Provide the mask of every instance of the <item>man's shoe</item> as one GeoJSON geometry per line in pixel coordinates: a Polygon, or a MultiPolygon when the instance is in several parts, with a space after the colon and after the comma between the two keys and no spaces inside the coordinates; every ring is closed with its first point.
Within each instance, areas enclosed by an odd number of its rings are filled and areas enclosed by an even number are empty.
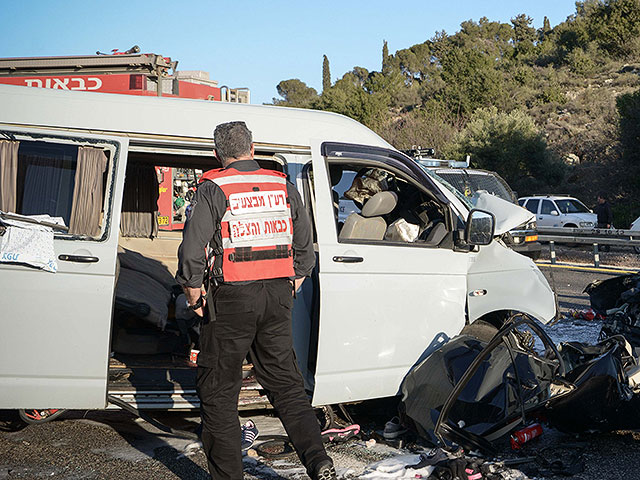
{"type": "Polygon", "coordinates": [[[241,445],[242,450],[246,450],[250,448],[259,434],[259,432],[256,426],[252,420],[249,420],[243,425],[241,427],[242,436],[241,445]]]}
{"type": "Polygon", "coordinates": [[[401,423],[400,419],[396,416],[391,419],[390,421],[386,422],[383,433],[383,437],[388,440],[396,439],[407,432],[407,430],[401,423]]]}
{"type": "Polygon", "coordinates": [[[312,480],[337,480],[336,472],[332,460],[324,460],[317,465],[315,469],[315,473],[312,480]]]}

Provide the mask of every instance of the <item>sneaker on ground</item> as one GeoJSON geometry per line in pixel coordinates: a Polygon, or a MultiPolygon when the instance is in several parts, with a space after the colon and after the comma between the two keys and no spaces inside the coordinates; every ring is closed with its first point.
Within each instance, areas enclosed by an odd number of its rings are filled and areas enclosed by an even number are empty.
{"type": "Polygon", "coordinates": [[[245,424],[241,426],[241,431],[242,435],[241,446],[242,450],[246,450],[251,447],[258,436],[259,432],[256,426],[252,420],[248,420],[245,424]]]}
{"type": "Polygon", "coordinates": [[[386,422],[383,433],[383,437],[386,439],[394,439],[402,435],[408,431],[400,422],[400,418],[396,416],[391,419],[390,421],[386,422]]]}
{"type": "Polygon", "coordinates": [[[346,426],[342,427],[343,426],[328,429],[321,432],[323,442],[327,442],[332,441],[341,442],[346,441],[356,436],[360,431],[360,426],[356,424],[346,426]]]}

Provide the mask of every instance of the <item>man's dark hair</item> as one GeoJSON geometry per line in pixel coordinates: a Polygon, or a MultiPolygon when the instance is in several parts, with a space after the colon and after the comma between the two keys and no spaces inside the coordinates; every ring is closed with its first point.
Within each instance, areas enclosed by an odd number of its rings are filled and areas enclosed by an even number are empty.
{"type": "Polygon", "coordinates": [[[597,195],[598,198],[602,198],[603,200],[607,200],[606,192],[602,191],[599,191],[597,195]]]}
{"type": "Polygon", "coordinates": [[[236,158],[249,155],[251,150],[252,138],[251,132],[247,127],[245,123],[241,121],[222,123],[215,128],[213,137],[214,137],[215,148],[218,156],[221,161],[231,158],[236,158]]]}

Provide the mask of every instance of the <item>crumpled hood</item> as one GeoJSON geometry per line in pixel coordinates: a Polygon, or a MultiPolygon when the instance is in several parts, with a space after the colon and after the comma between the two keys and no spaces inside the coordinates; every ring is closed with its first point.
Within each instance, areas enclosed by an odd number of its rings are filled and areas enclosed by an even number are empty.
{"type": "Polygon", "coordinates": [[[498,197],[483,190],[476,192],[471,199],[472,204],[476,208],[488,211],[494,215],[496,220],[495,231],[495,235],[500,235],[529,222],[535,218],[534,214],[522,207],[498,197]]]}

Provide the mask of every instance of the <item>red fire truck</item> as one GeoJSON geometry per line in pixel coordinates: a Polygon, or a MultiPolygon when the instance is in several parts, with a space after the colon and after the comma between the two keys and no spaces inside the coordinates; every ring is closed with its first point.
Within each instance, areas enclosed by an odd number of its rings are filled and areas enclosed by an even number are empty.
{"type": "MultiPolygon", "coordinates": [[[[226,86],[218,86],[218,82],[210,79],[206,71],[176,71],[178,62],[168,57],[151,53],[140,53],[139,47],[135,46],[124,52],[113,51],[109,54],[74,56],[8,58],[0,58],[0,84],[7,84],[43,88],[89,91],[133,95],[188,98],[239,103],[250,103],[250,91],[246,88],[230,88],[226,86]]],[[[158,217],[159,229],[174,230],[183,228],[186,210],[193,194],[200,171],[190,170],[161,166],[156,166],[159,184],[158,217]]]]}

